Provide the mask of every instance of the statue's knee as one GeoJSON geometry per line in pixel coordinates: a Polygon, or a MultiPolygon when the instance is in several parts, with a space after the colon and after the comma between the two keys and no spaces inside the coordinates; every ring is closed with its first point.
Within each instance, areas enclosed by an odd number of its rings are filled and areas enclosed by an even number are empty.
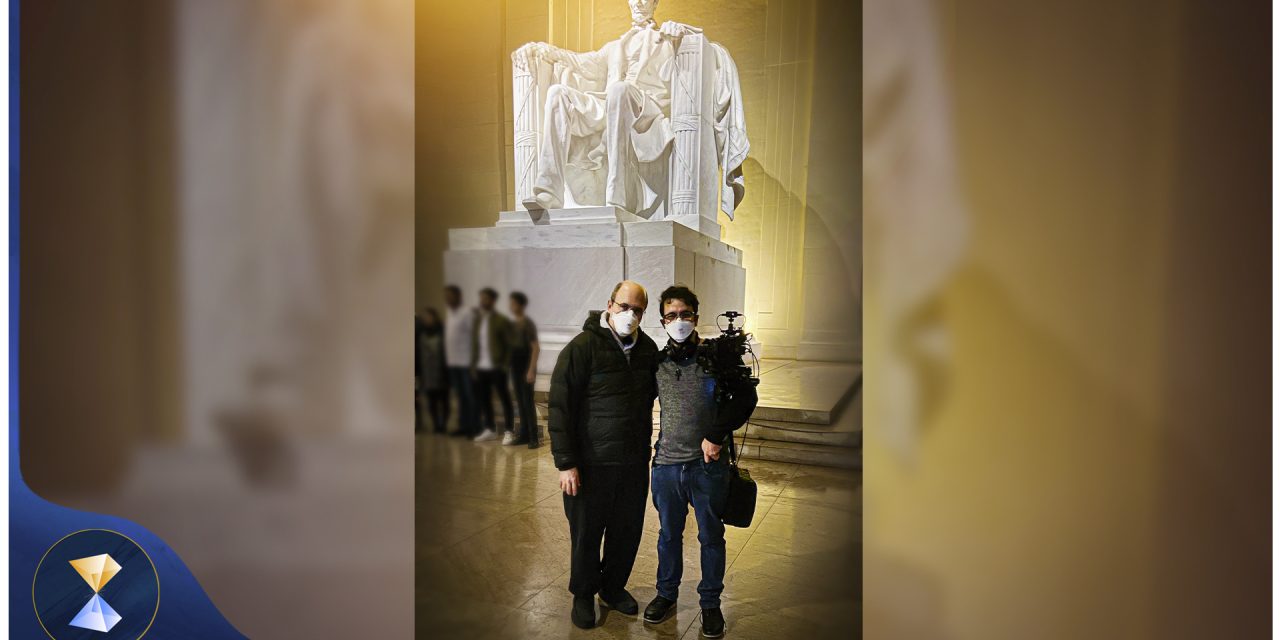
{"type": "Polygon", "coordinates": [[[552,105],[564,103],[568,100],[568,90],[566,86],[561,84],[556,84],[549,88],[546,98],[548,105],[552,105]]]}
{"type": "Polygon", "coordinates": [[[606,92],[607,101],[612,104],[617,104],[627,99],[629,88],[624,82],[618,82],[608,86],[606,92]]]}

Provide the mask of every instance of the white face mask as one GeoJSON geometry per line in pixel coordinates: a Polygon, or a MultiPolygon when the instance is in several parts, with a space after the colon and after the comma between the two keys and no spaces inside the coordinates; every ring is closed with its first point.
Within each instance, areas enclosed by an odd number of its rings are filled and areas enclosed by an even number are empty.
{"type": "Polygon", "coordinates": [[[695,329],[694,323],[690,320],[676,320],[665,325],[667,332],[671,339],[678,343],[682,343],[690,337],[695,329]]]}
{"type": "Polygon", "coordinates": [[[614,329],[620,336],[625,337],[631,336],[634,332],[639,322],[633,309],[611,315],[614,329]]]}

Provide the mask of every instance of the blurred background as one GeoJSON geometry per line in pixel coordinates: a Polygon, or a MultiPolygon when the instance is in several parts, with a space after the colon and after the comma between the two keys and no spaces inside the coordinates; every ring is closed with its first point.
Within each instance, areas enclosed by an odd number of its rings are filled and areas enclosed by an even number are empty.
{"type": "Polygon", "coordinates": [[[1270,622],[1270,160],[1270,4],[1251,1],[1012,2],[988,0],[865,0],[864,7],[864,163],[866,263],[865,632],[871,638],[1266,638],[1270,622]]]}
{"type": "Polygon", "coordinates": [[[179,553],[225,615],[249,637],[406,637],[412,627],[412,469],[409,325],[413,292],[413,5],[407,0],[310,0],[254,1],[142,0],[125,2],[26,2],[21,10],[21,276],[19,348],[21,466],[26,481],[41,496],[72,507],[118,515],[148,526],[179,553]]]}

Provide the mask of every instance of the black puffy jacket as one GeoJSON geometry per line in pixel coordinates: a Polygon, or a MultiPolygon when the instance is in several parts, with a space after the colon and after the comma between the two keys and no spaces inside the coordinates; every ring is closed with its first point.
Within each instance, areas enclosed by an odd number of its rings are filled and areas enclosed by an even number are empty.
{"type": "Polygon", "coordinates": [[[567,344],[559,356],[552,375],[549,403],[549,431],[555,467],[562,470],[583,466],[601,465],[642,464],[649,462],[653,427],[652,414],[656,393],[657,345],[639,329],[628,359],[616,341],[611,330],[600,325],[601,311],[592,311],[584,324],[583,331],[567,344]]]}

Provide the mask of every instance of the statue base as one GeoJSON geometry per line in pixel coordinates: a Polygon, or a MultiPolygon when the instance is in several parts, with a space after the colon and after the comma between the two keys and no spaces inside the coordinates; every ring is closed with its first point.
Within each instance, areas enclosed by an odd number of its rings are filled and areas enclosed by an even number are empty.
{"type": "Polygon", "coordinates": [[[744,311],[745,279],[741,250],[674,220],[647,221],[614,207],[501,212],[496,227],[449,230],[449,247],[444,256],[446,281],[461,287],[468,305],[472,305],[480,288],[493,287],[505,298],[498,308],[506,313],[505,296],[512,291],[523,291],[529,298],[528,316],[538,325],[541,345],[539,372],[550,372],[563,346],[581,331],[589,311],[603,309],[618,281],[634,280],[646,287],[652,300],[640,326],[661,346],[667,340],[659,322],[658,295],[669,285],[679,283],[689,286],[699,296],[702,325],[698,331],[708,338],[718,334],[715,316],[726,310],[744,311]]]}
{"type": "Polygon", "coordinates": [[[641,222],[645,219],[615,207],[609,206],[551,209],[535,209],[500,212],[497,227],[560,226],[583,224],[613,224],[631,222],[641,222]]]}

